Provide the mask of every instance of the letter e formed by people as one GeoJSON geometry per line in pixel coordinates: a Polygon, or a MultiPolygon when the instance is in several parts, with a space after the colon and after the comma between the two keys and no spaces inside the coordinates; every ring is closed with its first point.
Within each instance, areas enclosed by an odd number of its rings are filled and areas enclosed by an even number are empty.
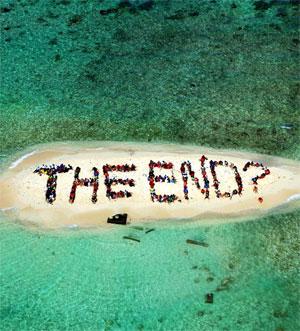
{"type": "Polygon", "coordinates": [[[171,203],[179,199],[177,198],[179,197],[174,194],[167,194],[159,195],[161,194],[156,194],[155,189],[155,183],[159,182],[176,183],[176,180],[173,174],[173,164],[170,162],[161,161],[155,162],[151,160],[150,161],[149,166],[149,170],[148,183],[149,181],[151,199],[154,203],[155,201],[160,202],[164,202],[171,203]],[[165,169],[172,170],[172,175],[171,177],[166,175],[162,176],[163,175],[155,175],[154,172],[154,168],[165,169]]]}
{"type": "Polygon", "coordinates": [[[128,198],[132,196],[132,192],[126,191],[128,190],[113,191],[112,188],[113,185],[121,184],[122,185],[129,185],[130,187],[134,187],[135,183],[134,179],[127,178],[125,179],[116,178],[114,177],[110,178],[109,173],[110,172],[116,172],[114,171],[123,172],[129,172],[134,171],[136,170],[136,166],[134,164],[130,165],[127,164],[123,165],[111,165],[107,164],[103,166],[103,173],[105,177],[104,183],[106,187],[106,194],[107,198],[111,199],[124,198],[124,197],[128,198]]]}

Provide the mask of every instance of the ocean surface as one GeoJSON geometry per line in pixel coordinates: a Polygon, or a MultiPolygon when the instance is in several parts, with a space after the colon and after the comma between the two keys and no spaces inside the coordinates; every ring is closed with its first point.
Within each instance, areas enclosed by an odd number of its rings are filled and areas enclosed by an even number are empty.
{"type": "MultiPolygon", "coordinates": [[[[299,0],[254,1],[250,0],[166,0],[162,1],[52,0],[1,0],[0,8],[0,172],[20,156],[23,150],[37,144],[58,141],[93,141],[98,140],[164,142],[200,145],[264,153],[300,160],[299,69],[299,0]]],[[[130,227],[118,227],[110,232],[72,228],[54,231],[36,230],[8,220],[0,213],[0,330],[84,330],[247,331],[296,331],[300,330],[299,253],[300,211],[279,210],[273,215],[237,223],[209,225],[197,225],[185,220],[151,224],[152,232],[130,227]],[[208,247],[187,244],[186,239],[203,240],[208,247]],[[215,295],[213,304],[205,303],[205,295],[211,292],[215,295]],[[124,240],[123,235],[132,235],[141,242],[124,240]]]]}

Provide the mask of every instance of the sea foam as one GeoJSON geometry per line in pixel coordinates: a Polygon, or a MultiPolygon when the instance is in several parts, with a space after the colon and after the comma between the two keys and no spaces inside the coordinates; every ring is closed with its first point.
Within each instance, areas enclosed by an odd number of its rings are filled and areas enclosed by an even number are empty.
{"type": "Polygon", "coordinates": [[[67,226],[69,229],[77,229],[79,226],[76,224],[71,224],[67,226]]]}
{"type": "Polygon", "coordinates": [[[16,208],[14,207],[10,207],[6,208],[0,208],[0,211],[4,212],[8,211],[13,210],[16,208]]]}
{"type": "Polygon", "coordinates": [[[35,154],[37,152],[35,151],[32,152],[27,154],[23,156],[17,160],[13,162],[9,168],[10,169],[12,169],[16,167],[21,163],[27,158],[35,154]]]}
{"type": "Polygon", "coordinates": [[[286,201],[288,202],[295,201],[300,199],[300,192],[299,194],[295,194],[289,197],[286,201]]]}

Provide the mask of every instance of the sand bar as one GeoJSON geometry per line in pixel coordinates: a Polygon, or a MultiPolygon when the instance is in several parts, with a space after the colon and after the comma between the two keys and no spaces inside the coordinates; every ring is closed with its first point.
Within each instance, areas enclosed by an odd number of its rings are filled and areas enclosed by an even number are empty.
{"type": "MultiPolygon", "coordinates": [[[[158,220],[193,219],[201,220],[213,215],[222,218],[229,218],[264,213],[290,201],[298,203],[300,191],[300,162],[266,155],[209,149],[204,147],[166,144],[141,144],[114,142],[94,142],[82,145],[61,143],[39,146],[13,162],[0,176],[0,208],[7,217],[29,224],[35,224],[48,228],[56,228],[68,226],[92,227],[90,226],[111,227],[106,222],[107,218],[117,213],[127,213],[131,224],[158,220]],[[210,160],[227,162],[236,166],[242,180],[243,188],[242,193],[218,198],[214,184],[214,178],[210,168],[210,160]],[[132,196],[123,198],[111,199],[107,197],[107,187],[104,182],[105,178],[102,168],[104,164],[115,165],[134,164],[137,170],[128,172],[109,171],[109,179],[134,179],[135,186],[118,184],[110,186],[113,191],[127,190],[132,196]],[[155,195],[174,195],[178,198],[172,203],[152,201],[149,183],[149,160],[172,163],[174,169],[154,168],[155,176],[174,176],[177,182],[155,182],[155,195]],[[73,166],[71,171],[57,174],[56,199],[51,203],[45,201],[48,175],[33,173],[40,165],[64,164],[73,166]],[[79,178],[91,178],[93,166],[99,170],[97,197],[96,204],[91,201],[93,186],[77,186],[75,202],[70,203],[70,193],[74,180],[75,167],[81,167],[79,178]],[[189,200],[185,198],[181,167],[182,163],[190,161],[194,176],[199,179],[200,190],[192,179],[189,173],[187,183],[189,200]],[[263,167],[249,167],[246,172],[242,170],[248,161],[261,163],[269,170],[269,174],[254,184],[252,178],[263,173],[263,167]],[[201,191],[204,187],[200,159],[203,154],[207,157],[204,166],[209,184],[209,199],[201,191]],[[256,185],[257,192],[253,192],[256,185]]],[[[231,168],[223,164],[215,168],[219,186],[219,192],[232,192],[238,188],[234,173],[231,168]]]]}

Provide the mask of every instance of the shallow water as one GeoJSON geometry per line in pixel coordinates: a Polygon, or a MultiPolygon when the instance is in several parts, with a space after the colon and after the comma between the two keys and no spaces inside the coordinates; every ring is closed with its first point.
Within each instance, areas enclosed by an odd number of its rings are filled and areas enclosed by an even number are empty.
{"type": "Polygon", "coordinates": [[[91,231],[69,230],[58,232],[27,231],[21,226],[1,221],[1,307],[2,329],[7,330],[197,330],[274,330],[281,327],[287,330],[296,330],[299,326],[297,270],[299,266],[296,259],[299,249],[298,235],[299,231],[299,211],[284,215],[279,215],[248,222],[205,227],[180,224],[170,227],[155,226],[155,230],[147,234],[143,231],[127,227],[121,227],[110,233],[91,231]],[[208,247],[186,244],[186,238],[204,241],[208,247]],[[214,304],[205,304],[205,293],[214,292],[214,304]],[[124,234],[140,239],[140,243],[123,239],[124,234]]]}
{"type": "MultiPolygon", "coordinates": [[[[165,141],[253,151],[296,159],[300,158],[299,123],[299,6],[296,1],[252,1],[248,0],[198,1],[155,1],[147,10],[137,6],[144,1],[136,1],[136,6],[119,8],[116,14],[100,15],[99,11],[118,7],[119,1],[31,0],[25,1],[3,0],[0,5],[1,32],[0,37],[0,168],[9,165],[12,154],[39,143],[73,140],[165,141]]],[[[0,296],[1,330],[215,330],[278,330],[300,330],[298,265],[300,212],[294,211],[247,222],[206,226],[177,224],[171,227],[155,225],[155,231],[148,233],[128,228],[118,228],[110,233],[72,229],[61,232],[45,232],[29,229],[1,218],[0,225],[1,280],[0,296]],[[188,245],[185,239],[198,239],[209,243],[208,247],[188,245]],[[213,291],[214,304],[204,304],[204,294],[213,291]],[[133,235],[140,239],[140,243],[123,240],[123,235],[133,235]]]]}

